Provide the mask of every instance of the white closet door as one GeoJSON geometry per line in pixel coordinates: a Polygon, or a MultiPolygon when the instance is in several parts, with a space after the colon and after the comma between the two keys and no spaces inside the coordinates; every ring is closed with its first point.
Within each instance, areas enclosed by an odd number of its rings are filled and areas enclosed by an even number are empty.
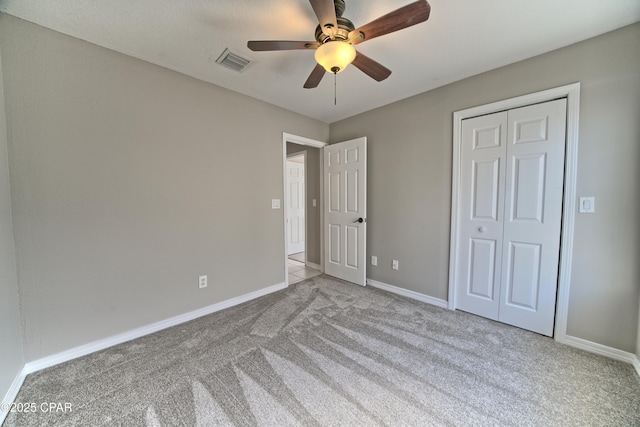
{"type": "Polygon", "coordinates": [[[507,132],[507,112],[493,114],[469,119],[462,121],[461,171],[462,195],[460,205],[459,236],[458,249],[460,254],[458,267],[460,280],[457,286],[457,308],[498,321],[501,270],[504,200],[504,178],[505,144],[507,132]]]}
{"type": "Polygon", "coordinates": [[[464,120],[462,124],[461,168],[461,193],[458,248],[459,258],[458,269],[460,278],[456,286],[457,308],[476,314],[546,335],[552,336],[555,313],[561,225],[564,170],[566,99],[554,101],[464,120]]]}
{"type": "Polygon", "coordinates": [[[561,226],[564,173],[566,100],[562,99],[509,111],[506,172],[505,210],[501,286],[500,321],[549,336],[553,334],[555,313],[561,226]]]}

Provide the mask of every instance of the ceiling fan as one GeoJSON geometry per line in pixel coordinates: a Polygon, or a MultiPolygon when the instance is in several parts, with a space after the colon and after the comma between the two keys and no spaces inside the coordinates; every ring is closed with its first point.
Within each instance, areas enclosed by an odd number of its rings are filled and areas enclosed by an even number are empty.
{"type": "Polygon", "coordinates": [[[425,0],[419,0],[387,14],[357,29],[350,20],[342,16],[345,9],[345,0],[309,0],[312,7],[319,21],[315,34],[316,41],[284,41],[280,40],[264,41],[249,41],[247,47],[253,51],[271,51],[305,49],[315,50],[315,58],[318,63],[304,84],[304,88],[314,88],[318,86],[326,71],[336,74],[343,71],[345,67],[351,63],[376,81],[382,81],[390,75],[391,71],[379,63],[361,53],[356,51],[353,45],[418,24],[427,20],[430,14],[430,4],[425,0]]]}

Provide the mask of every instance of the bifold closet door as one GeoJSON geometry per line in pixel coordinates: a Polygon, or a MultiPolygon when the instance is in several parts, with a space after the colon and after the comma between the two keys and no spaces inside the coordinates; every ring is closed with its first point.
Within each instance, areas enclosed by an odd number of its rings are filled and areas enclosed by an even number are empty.
{"type": "Polygon", "coordinates": [[[457,286],[457,308],[498,321],[502,249],[505,183],[504,177],[505,169],[504,165],[506,154],[505,143],[507,136],[507,111],[464,120],[462,124],[461,168],[461,190],[458,249],[460,254],[458,267],[460,280],[457,286]]]}
{"type": "Polygon", "coordinates": [[[558,100],[470,119],[463,121],[461,156],[462,199],[460,209],[459,269],[461,280],[457,285],[457,302],[460,309],[549,336],[553,335],[557,285],[564,172],[566,99],[558,100]]]}

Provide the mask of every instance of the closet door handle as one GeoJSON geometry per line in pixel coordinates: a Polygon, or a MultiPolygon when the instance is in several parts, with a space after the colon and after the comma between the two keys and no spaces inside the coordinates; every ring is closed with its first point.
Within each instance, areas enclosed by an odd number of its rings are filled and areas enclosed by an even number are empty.
{"type": "Polygon", "coordinates": [[[354,220],[353,223],[362,223],[366,221],[362,218],[357,218],[359,219],[354,220]]]}

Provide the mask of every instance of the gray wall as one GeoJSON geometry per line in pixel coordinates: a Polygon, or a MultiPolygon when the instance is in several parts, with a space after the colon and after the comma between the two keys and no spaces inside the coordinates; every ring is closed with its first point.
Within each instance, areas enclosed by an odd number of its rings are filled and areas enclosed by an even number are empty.
{"type": "Polygon", "coordinates": [[[16,377],[20,372],[24,364],[21,327],[19,307],[19,299],[12,225],[8,161],[7,154],[7,133],[5,123],[5,108],[3,86],[2,63],[0,50],[0,344],[0,399],[2,399],[16,377]]]}
{"type": "Polygon", "coordinates": [[[15,242],[17,247],[26,361],[30,361],[285,281],[283,210],[271,210],[271,198],[283,198],[282,165],[282,131],[328,141],[329,125],[5,15],[0,15],[0,45],[5,87],[15,242]],[[197,289],[198,275],[208,274],[208,289],[197,289]]]}
{"type": "Polygon", "coordinates": [[[640,228],[637,223],[640,205],[640,54],[640,23],[620,30],[562,49],[483,74],[332,124],[330,141],[335,142],[366,135],[368,142],[368,255],[378,255],[378,267],[368,267],[368,278],[447,300],[450,226],[452,143],[452,115],[454,111],[580,81],[582,85],[580,114],[578,178],[577,195],[596,197],[596,214],[578,215],[576,220],[567,334],[632,353],[636,351],[640,273],[640,228]],[[400,271],[391,270],[391,259],[400,260],[400,271]]]}
{"type": "Polygon", "coordinates": [[[321,265],[321,246],[320,198],[322,197],[320,183],[320,163],[322,159],[320,155],[320,149],[313,147],[290,143],[287,143],[287,153],[291,154],[299,152],[306,151],[306,237],[306,261],[321,265]],[[315,208],[312,203],[313,199],[318,200],[315,208]]]}

